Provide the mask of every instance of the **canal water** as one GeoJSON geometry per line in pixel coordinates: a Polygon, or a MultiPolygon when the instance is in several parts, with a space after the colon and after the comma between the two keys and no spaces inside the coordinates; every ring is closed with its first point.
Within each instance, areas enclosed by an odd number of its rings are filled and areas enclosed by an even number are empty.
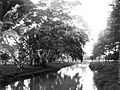
{"type": "Polygon", "coordinates": [[[94,84],[93,79],[93,73],[88,66],[90,64],[77,64],[72,66],[64,68],[63,68],[57,72],[41,75],[30,79],[26,79],[21,81],[18,81],[14,83],[8,85],[1,88],[0,90],[97,90],[97,89],[94,84]]]}

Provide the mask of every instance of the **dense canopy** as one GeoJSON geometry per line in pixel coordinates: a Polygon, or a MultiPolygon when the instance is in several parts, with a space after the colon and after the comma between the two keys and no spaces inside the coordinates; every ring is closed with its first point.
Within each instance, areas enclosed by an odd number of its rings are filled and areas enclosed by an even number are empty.
{"type": "Polygon", "coordinates": [[[44,65],[48,62],[54,61],[59,59],[60,58],[64,55],[71,56],[72,60],[80,59],[78,60],[83,60],[83,56],[84,52],[82,48],[88,40],[88,37],[84,29],[79,28],[74,25],[71,24],[74,17],[69,15],[69,8],[80,4],[75,2],[74,3],[66,2],[62,0],[53,0],[49,6],[48,2],[42,1],[40,1],[40,3],[36,5],[31,2],[32,1],[26,0],[2,0],[0,1],[3,6],[1,9],[2,10],[1,14],[0,23],[1,36],[0,41],[1,44],[0,47],[2,51],[8,53],[21,68],[21,64],[25,64],[26,63],[32,65],[44,65]],[[64,4],[68,6],[71,6],[68,8],[64,8],[64,4]],[[4,48],[2,44],[6,44],[6,48],[4,45],[4,48]],[[4,7],[7,6],[9,7],[4,7]]]}
{"type": "Polygon", "coordinates": [[[118,0],[116,0],[112,3],[114,4],[111,4],[113,10],[112,11],[109,18],[108,19],[108,24],[106,29],[100,33],[98,40],[97,46],[96,44],[94,47],[93,52],[93,56],[95,57],[103,55],[106,55],[105,59],[110,60],[116,60],[114,61],[118,60],[119,56],[119,55],[118,51],[119,53],[120,41],[120,24],[119,26],[120,22],[120,1],[118,0]]]}

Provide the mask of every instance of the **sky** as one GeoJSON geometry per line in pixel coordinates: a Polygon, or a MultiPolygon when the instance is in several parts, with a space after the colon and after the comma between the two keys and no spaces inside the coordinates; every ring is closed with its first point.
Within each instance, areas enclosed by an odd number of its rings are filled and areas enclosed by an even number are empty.
{"type": "Polygon", "coordinates": [[[110,14],[111,8],[112,7],[108,5],[113,1],[111,0],[81,0],[82,5],[81,6],[78,10],[75,11],[79,12],[77,11],[81,12],[79,14],[83,16],[83,17],[86,21],[88,25],[88,26],[90,29],[90,34],[91,32],[90,38],[90,42],[86,43],[84,50],[87,54],[88,55],[90,56],[92,53],[94,43],[96,43],[98,38],[98,35],[100,32],[101,31],[105,29],[106,29],[107,25],[107,20],[110,14]]]}
{"type": "Polygon", "coordinates": [[[90,56],[93,48],[93,45],[96,41],[97,43],[98,35],[100,32],[100,31],[104,30],[107,26],[107,20],[109,16],[111,9],[112,8],[108,5],[113,1],[111,0],[81,0],[82,4],[80,9],[77,9],[82,13],[80,13],[86,21],[88,25],[88,27],[89,27],[91,31],[90,30],[91,35],[90,38],[90,42],[86,43],[85,47],[84,49],[86,53],[90,56]]]}
{"type": "MultiPolygon", "coordinates": [[[[113,1],[111,0],[77,0],[81,2],[81,5],[78,7],[73,10],[75,11],[72,11],[73,14],[82,16],[87,23],[88,26],[90,30],[90,42],[86,43],[85,47],[84,48],[84,52],[85,50],[86,54],[90,56],[93,48],[93,45],[96,41],[97,43],[98,35],[100,32],[101,31],[105,29],[107,25],[107,20],[109,16],[111,9],[112,8],[108,5],[113,1]]],[[[36,3],[40,0],[31,0],[35,3],[36,3]]],[[[76,0],[69,0],[71,1],[75,1],[76,0]]],[[[68,0],[66,0],[68,1],[70,1],[68,0]]]]}

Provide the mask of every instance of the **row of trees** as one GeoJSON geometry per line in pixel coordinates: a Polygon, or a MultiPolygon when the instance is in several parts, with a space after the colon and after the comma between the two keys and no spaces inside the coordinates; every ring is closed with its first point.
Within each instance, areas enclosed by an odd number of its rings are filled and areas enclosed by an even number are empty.
{"type": "MultiPolygon", "coordinates": [[[[48,62],[54,61],[60,58],[63,54],[66,55],[71,56],[74,60],[78,59],[82,60],[83,54],[83,49],[82,49],[88,39],[88,37],[84,30],[79,28],[73,24],[73,19],[75,20],[76,16],[74,16],[74,17],[70,15],[70,9],[77,5],[81,5],[78,1],[74,2],[69,2],[62,0],[54,0],[50,2],[46,2],[46,0],[42,0],[36,5],[31,2],[32,1],[26,0],[0,0],[1,13],[0,22],[0,50],[5,53],[6,53],[11,56],[19,68],[22,68],[24,63],[28,63],[31,65],[44,65],[48,62]]],[[[77,19],[81,19],[83,18],[79,18],[77,19]]]]}
{"type": "Polygon", "coordinates": [[[93,52],[93,56],[91,56],[91,58],[95,58],[99,56],[104,55],[105,57],[105,59],[109,60],[113,60],[117,61],[119,59],[119,55],[120,39],[120,1],[118,0],[114,0],[112,4],[111,3],[112,9],[112,11],[109,18],[108,19],[108,24],[106,29],[99,34],[98,42],[94,45],[93,52]]]}

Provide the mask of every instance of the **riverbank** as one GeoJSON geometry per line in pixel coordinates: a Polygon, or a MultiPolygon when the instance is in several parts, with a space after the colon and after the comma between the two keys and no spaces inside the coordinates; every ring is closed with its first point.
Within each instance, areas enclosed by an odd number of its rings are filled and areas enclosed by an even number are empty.
{"type": "Polygon", "coordinates": [[[118,63],[112,62],[92,62],[92,64],[91,62],[89,66],[90,68],[94,73],[94,81],[98,89],[99,90],[120,90],[120,85],[118,83],[119,78],[118,75],[119,75],[118,71],[119,67],[118,68],[119,64],[118,63]]]}
{"type": "Polygon", "coordinates": [[[26,69],[22,70],[17,69],[17,67],[13,65],[0,65],[0,72],[1,70],[0,77],[0,83],[6,82],[7,84],[7,82],[16,81],[23,79],[26,79],[30,77],[35,77],[33,76],[38,75],[48,73],[57,71],[64,67],[70,66],[74,64],[75,63],[67,63],[63,62],[65,63],[51,63],[47,64],[47,67],[41,67],[43,66],[35,67],[29,66],[25,66],[25,68],[26,69]]]}

